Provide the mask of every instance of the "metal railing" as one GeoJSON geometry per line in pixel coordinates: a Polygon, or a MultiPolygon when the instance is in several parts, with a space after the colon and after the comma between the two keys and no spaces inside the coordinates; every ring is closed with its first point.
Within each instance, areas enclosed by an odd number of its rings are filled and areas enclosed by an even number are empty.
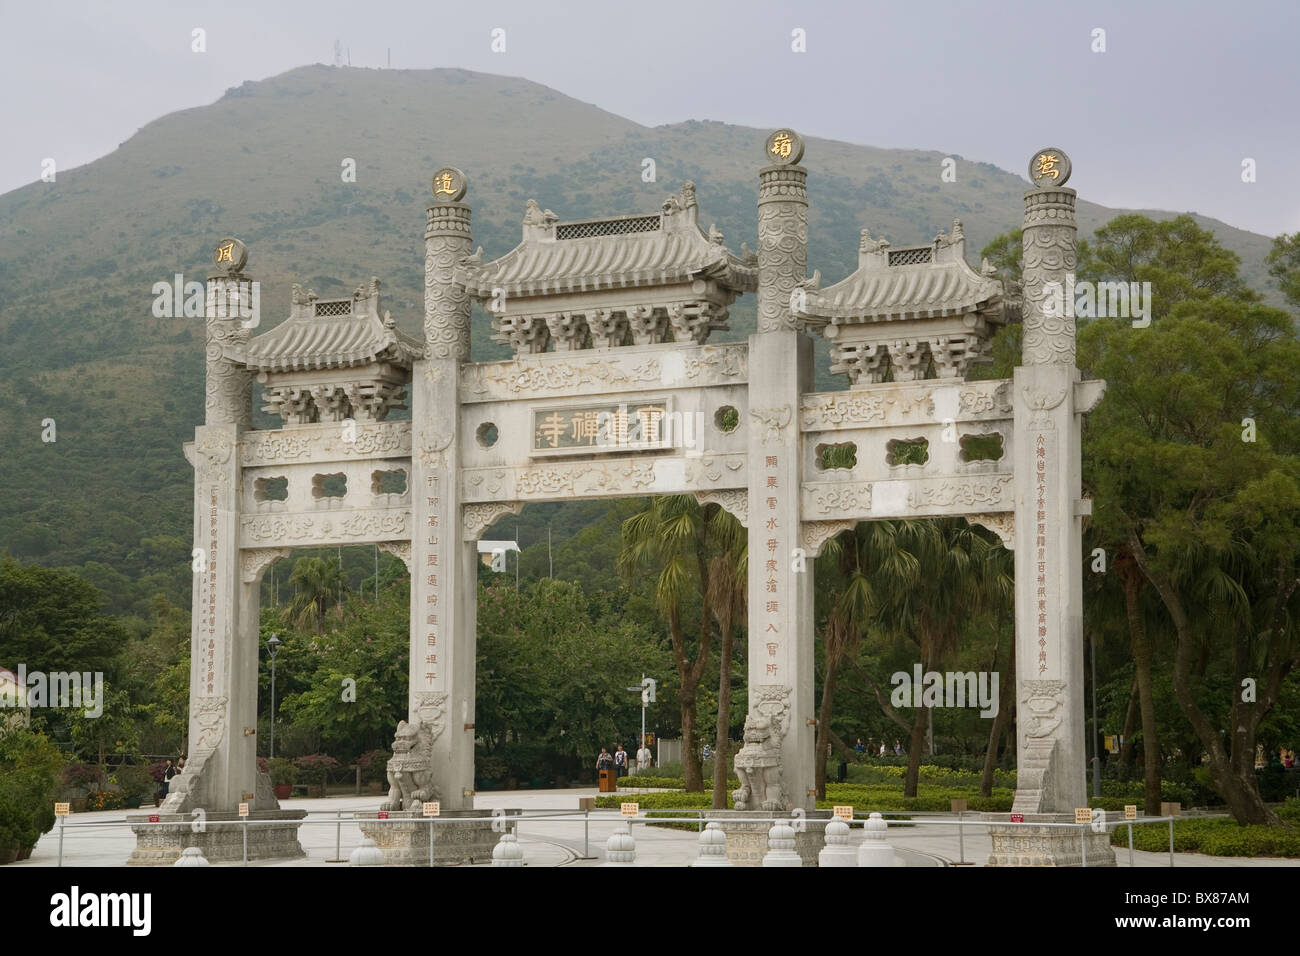
{"type": "MultiPolygon", "coordinates": [[[[199,833],[210,827],[236,826],[242,828],[242,865],[248,865],[248,833],[250,827],[334,826],[336,840],[334,854],[326,863],[347,863],[342,853],[342,830],[344,822],[354,825],[410,824],[419,819],[427,820],[430,828],[429,865],[434,865],[437,826],[466,823],[490,823],[494,832],[518,831],[520,824],[583,823],[583,851],[579,859],[594,859],[590,852],[590,828],[593,812],[600,823],[612,822],[649,826],[674,823],[689,823],[702,832],[712,810],[641,809],[636,816],[624,816],[618,809],[580,810],[519,810],[475,816],[380,817],[374,807],[307,812],[302,818],[216,820],[206,819],[72,821],[66,815],[58,818],[58,867],[63,865],[65,831],[82,830],[189,826],[199,833]]],[[[1167,822],[1169,835],[1169,866],[1175,866],[1174,817],[1143,817],[1133,820],[1098,821],[1104,830],[1094,830],[1094,823],[1057,823],[967,819],[959,812],[954,820],[941,813],[927,814],[914,811],[883,811],[881,818],[896,818],[888,828],[894,839],[904,836],[904,830],[915,827],[958,827],[959,865],[965,865],[964,828],[970,826],[1053,828],[1079,831],[1082,866],[1087,866],[1088,833],[1111,832],[1122,825],[1128,828],[1129,866],[1134,866],[1133,827],[1167,822]]],[[[788,814],[744,816],[744,823],[792,824],[798,829],[828,824],[832,818],[820,817],[809,818],[788,814]]],[[[840,818],[851,827],[865,827],[871,811],[855,811],[851,818],[840,818]]]]}

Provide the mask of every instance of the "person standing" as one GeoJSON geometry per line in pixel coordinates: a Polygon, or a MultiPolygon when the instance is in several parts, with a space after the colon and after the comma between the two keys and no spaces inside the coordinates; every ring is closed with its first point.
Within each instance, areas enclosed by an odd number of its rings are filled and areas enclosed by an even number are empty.
{"type": "Polygon", "coordinates": [[[652,766],[653,760],[652,753],[643,741],[641,746],[636,755],[638,773],[652,766]]]}
{"type": "Polygon", "coordinates": [[[177,772],[176,768],[171,759],[167,759],[160,790],[161,797],[164,799],[169,795],[170,784],[177,772]]]}
{"type": "Polygon", "coordinates": [[[618,744],[614,756],[614,761],[616,772],[616,777],[621,778],[627,775],[628,771],[627,762],[627,752],[622,748],[621,744],[618,744]]]}
{"type": "Polygon", "coordinates": [[[602,747],[596,764],[598,771],[603,770],[612,769],[614,765],[613,758],[608,752],[607,748],[602,747]]]}

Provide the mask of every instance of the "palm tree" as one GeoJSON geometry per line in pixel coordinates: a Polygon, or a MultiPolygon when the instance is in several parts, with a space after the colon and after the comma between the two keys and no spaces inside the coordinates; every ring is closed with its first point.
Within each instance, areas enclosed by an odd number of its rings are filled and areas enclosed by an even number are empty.
{"type": "Polygon", "coordinates": [[[869,627],[881,625],[898,602],[893,598],[914,585],[920,569],[918,559],[901,545],[904,540],[919,533],[910,520],[860,523],[854,530],[844,532],[827,544],[823,557],[828,563],[833,562],[845,583],[834,591],[823,632],[825,656],[822,691],[816,737],[815,785],[819,799],[825,799],[825,764],[837,678],[842,665],[855,659],[863,635],[869,627]]]}
{"type": "Polygon", "coordinates": [[[340,602],[347,588],[341,567],[336,563],[323,558],[300,558],[295,564],[289,579],[296,587],[294,596],[286,609],[288,619],[300,630],[313,629],[317,634],[321,633],[324,615],[330,604],[340,602]]]}
{"type": "Polygon", "coordinates": [[[655,573],[655,597],[659,611],[667,620],[679,683],[685,786],[688,791],[703,791],[702,767],[699,754],[694,745],[698,687],[707,665],[712,637],[710,604],[711,552],[726,551],[726,544],[737,536],[735,518],[716,507],[703,508],[693,495],[669,495],[653,498],[646,509],[624,520],[622,528],[623,545],[618,558],[618,570],[631,583],[641,572],[655,573]],[[692,589],[699,595],[700,610],[694,660],[690,656],[683,621],[683,604],[692,589]]]}
{"type": "MultiPolygon", "coordinates": [[[[906,592],[893,595],[897,611],[894,619],[907,624],[906,631],[894,630],[897,636],[908,635],[919,647],[922,673],[937,668],[956,648],[963,626],[984,608],[989,598],[983,567],[993,546],[983,535],[961,518],[943,518],[909,523],[904,546],[920,561],[920,572],[914,585],[906,592]]],[[[911,731],[904,796],[914,797],[917,793],[920,760],[930,708],[923,704],[918,710],[911,731]]]]}
{"type": "Polygon", "coordinates": [[[737,519],[715,504],[706,507],[718,509],[709,519],[723,551],[711,559],[707,600],[718,627],[720,637],[718,707],[714,752],[713,809],[726,809],[731,713],[733,643],[734,627],[745,625],[747,614],[747,536],[744,528],[737,519]]]}

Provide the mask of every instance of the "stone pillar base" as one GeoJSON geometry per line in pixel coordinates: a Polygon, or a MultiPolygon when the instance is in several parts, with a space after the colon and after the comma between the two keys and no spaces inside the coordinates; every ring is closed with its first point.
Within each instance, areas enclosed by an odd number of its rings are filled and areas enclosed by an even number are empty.
{"type": "MultiPolygon", "coordinates": [[[[378,819],[377,812],[357,813],[356,820],[363,836],[372,838],[385,855],[385,866],[429,866],[430,819],[434,819],[434,865],[455,865],[491,862],[493,850],[502,834],[492,830],[492,821],[483,818],[489,815],[485,810],[444,811],[436,818],[425,817],[418,811],[390,811],[387,820],[378,819]]],[[[519,810],[505,810],[506,818],[512,827],[516,825],[519,810]]]]}
{"type": "MultiPolygon", "coordinates": [[[[790,814],[776,814],[766,811],[729,811],[718,810],[706,812],[705,821],[718,821],[727,838],[727,859],[735,866],[761,866],[768,849],[768,833],[773,825],[772,818],[791,820],[790,814]]],[[[807,811],[805,830],[795,832],[795,849],[806,867],[818,867],[818,857],[825,844],[825,826],[833,816],[830,810],[807,811]]]]}
{"type": "Polygon", "coordinates": [[[1073,814],[1024,814],[1024,823],[1011,823],[1009,813],[984,814],[992,842],[992,851],[987,860],[986,866],[1019,867],[1041,866],[1058,867],[1075,867],[1083,865],[1083,844],[1086,839],[1087,867],[1114,867],[1117,863],[1108,831],[1097,833],[1088,828],[1082,838],[1079,828],[1037,826],[1033,824],[1075,823],[1073,814]]]}
{"type": "MultiPolygon", "coordinates": [[[[150,824],[148,814],[131,814],[127,816],[137,840],[136,847],[126,862],[130,866],[169,866],[175,863],[186,848],[197,847],[211,864],[237,862],[243,860],[245,827],[231,824],[242,819],[235,811],[206,811],[203,832],[194,832],[198,821],[189,814],[159,814],[159,823],[150,824]]],[[[263,810],[250,812],[247,830],[248,860],[287,859],[299,858],[306,855],[298,840],[299,823],[307,814],[302,810],[263,810]]]]}

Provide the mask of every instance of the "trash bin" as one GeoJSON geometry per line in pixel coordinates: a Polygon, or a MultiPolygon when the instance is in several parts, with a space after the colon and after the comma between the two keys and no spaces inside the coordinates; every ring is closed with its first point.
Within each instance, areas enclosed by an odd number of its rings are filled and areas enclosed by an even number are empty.
{"type": "Polygon", "coordinates": [[[601,769],[598,771],[599,779],[599,792],[604,793],[612,793],[617,791],[617,778],[615,769],[601,769]]]}

